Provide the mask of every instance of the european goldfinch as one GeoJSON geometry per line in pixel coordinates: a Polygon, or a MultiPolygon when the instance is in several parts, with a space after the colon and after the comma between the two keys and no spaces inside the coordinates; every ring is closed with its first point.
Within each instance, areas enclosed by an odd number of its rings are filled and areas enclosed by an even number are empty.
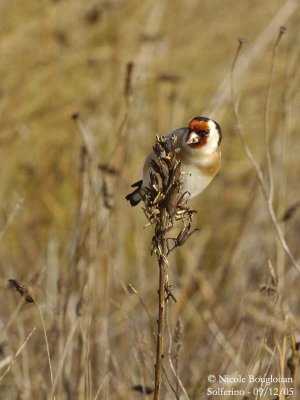
{"type": "MultiPolygon", "coordinates": [[[[219,148],[222,138],[222,133],[219,124],[211,119],[206,117],[197,116],[190,121],[187,127],[180,128],[170,132],[165,136],[169,137],[175,135],[177,138],[174,149],[178,149],[178,158],[181,162],[182,179],[183,181],[182,192],[188,192],[191,198],[196,196],[202,192],[209,184],[213,179],[219,170],[221,159],[221,153],[219,148]]],[[[133,192],[127,195],[126,198],[132,206],[136,206],[143,198],[143,194],[150,183],[150,175],[151,161],[156,157],[153,151],[147,158],[143,170],[143,179],[133,184],[132,187],[136,188],[133,192]]]]}

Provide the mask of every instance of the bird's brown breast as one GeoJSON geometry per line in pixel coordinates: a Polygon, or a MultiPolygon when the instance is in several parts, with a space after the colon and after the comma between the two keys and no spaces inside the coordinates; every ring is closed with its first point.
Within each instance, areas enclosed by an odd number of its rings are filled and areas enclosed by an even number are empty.
{"type": "Polygon", "coordinates": [[[215,152],[211,157],[211,162],[206,165],[201,165],[200,168],[203,173],[208,176],[212,176],[216,175],[220,167],[221,159],[221,152],[217,151],[219,152],[215,152]]]}
{"type": "Polygon", "coordinates": [[[198,155],[191,156],[185,152],[179,151],[178,157],[182,164],[187,166],[186,168],[187,170],[189,164],[194,166],[199,169],[199,173],[204,175],[208,177],[212,177],[216,175],[220,167],[221,159],[221,151],[216,151],[215,153],[206,156],[200,159],[198,155]]]}

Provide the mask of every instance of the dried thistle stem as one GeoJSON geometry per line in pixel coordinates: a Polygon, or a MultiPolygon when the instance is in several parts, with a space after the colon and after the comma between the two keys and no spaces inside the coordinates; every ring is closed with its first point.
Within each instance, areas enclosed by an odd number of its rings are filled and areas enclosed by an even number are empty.
{"type": "Polygon", "coordinates": [[[162,381],[163,361],[164,351],[164,341],[165,319],[165,289],[168,284],[168,272],[167,249],[167,244],[166,237],[165,233],[167,228],[166,225],[166,209],[162,209],[160,216],[160,232],[157,233],[157,250],[159,249],[160,254],[158,258],[159,274],[158,304],[159,309],[158,316],[157,338],[156,347],[155,381],[154,399],[157,400],[160,398],[161,385],[162,381]]]}
{"type": "Polygon", "coordinates": [[[152,254],[156,255],[159,271],[158,300],[158,314],[156,344],[155,381],[154,400],[159,400],[161,395],[162,378],[164,369],[163,365],[164,353],[164,341],[166,321],[166,308],[169,298],[173,299],[176,303],[176,298],[172,293],[169,285],[168,272],[169,265],[168,260],[168,254],[177,247],[183,245],[188,238],[194,231],[191,231],[192,217],[195,212],[188,206],[184,193],[182,193],[182,185],[180,163],[177,159],[176,154],[176,136],[172,137],[157,137],[156,142],[153,148],[154,152],[153,160],[150,163],[150,183],[149,187],[145,193],[144,200],[145,206],[144,210],[150,224],[154,226],[154,235],[152,241],[152,254]],[[168,233],[174,225],[175,221],[181,222],[183,226],[177,238],[172,238],[175,243],[171,250],[168,245],[169,238],[168,233]]]}

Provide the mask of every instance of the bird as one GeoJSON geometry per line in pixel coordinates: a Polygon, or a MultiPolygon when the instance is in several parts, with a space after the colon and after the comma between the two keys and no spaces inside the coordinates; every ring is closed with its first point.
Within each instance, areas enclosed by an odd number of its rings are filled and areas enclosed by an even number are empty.
{"type": "MultiPolygon", "coordinates": [[[[181,162],[182,180],[182,192],[188,192],[191,198],[200,194],[210,183],[219,171],[221,160],[221,152],[219,148],[222,140],[222,132],[219,124],[215,121],[207,117],[197,116],[189,121],[188,126],[176,129],[166,134],[167,138],[174,136],[176,139],[173,150],[177,152],[177,159],[181,162]]],[[[151,161],[156,158],[154,152],[151,152],[146,159],[143,169],[143,179],[136,182],[131,186],[135,189],[125,197],[128,200],[131,206],[136,206],[142,200],[146,190],[150,183],[150,177],[151,161]]]]}

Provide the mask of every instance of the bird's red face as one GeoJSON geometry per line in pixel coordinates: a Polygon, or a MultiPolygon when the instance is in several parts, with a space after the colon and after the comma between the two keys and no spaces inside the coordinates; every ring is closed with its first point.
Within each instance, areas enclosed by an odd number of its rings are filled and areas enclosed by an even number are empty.
{"type": "Polygon", "coordinates": [[[208,118],[204,117],[195,117],[189,122],[188,127],[188,134],[186,138],[186,142],[189,147],[193,149],[208,148],[214,148],[216,149],[219,145],[221,141],[221,130],[218,124],[214,121],[208,118]]]}
{"type": "Polygon", "coordinates": [[[205,146],[207,143],[208,137],[210,132],[210,128],[208,122],[203,120],[199,120],[194,118],[190,121],[188,126],[189,132],[188,136],[187,137],[187,143],[190,147],[195,148],[199,148],[205,146]]]}

